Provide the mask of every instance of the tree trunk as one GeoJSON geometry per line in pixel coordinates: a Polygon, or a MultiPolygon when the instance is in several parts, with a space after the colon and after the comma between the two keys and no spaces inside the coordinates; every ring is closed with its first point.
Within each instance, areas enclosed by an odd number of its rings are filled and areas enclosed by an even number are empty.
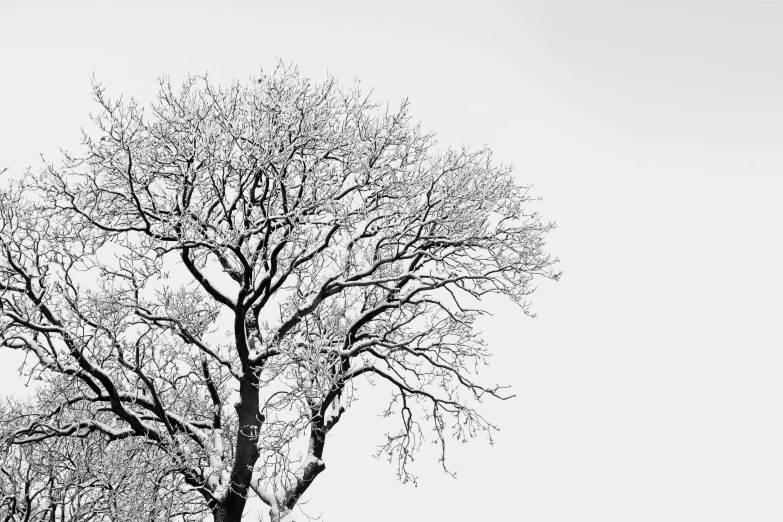
{"type": "Polygon", "coordinates": [[[221,503],[218,507],[213,510],[213,516],[214,522],[241,522],[242,516],[244,509],[244,502],[239,503],[235,502],[233,503],[221,503]]]}
{"type": "Polygon", "coordinates": [[[262,422],[259,415],[258,378],[255,373],[256,369],[251,369],[245,372],[240,382],[240,393],[239,400],[235,405],[239,427],[237,433],[234,460],[229,482],[230,486],[226,495],[213,510],[214,522],[241,522],[242,516],[245,506],[252,476],[252,468],[260,455],[257,446],[257,438],[262,422]]]}
{"type": "MultiPolygon", "coordinates": [[[[241,522],[242,516],[242,512],[244,509],[244,504],[239,511],[232,510],[229,506],[222,504],[213,510],[213,518],[214,522],[241,522]]],[[[269,514],[270,518],[270,522],[281,522],[288,512],[287,510],[270,509],[269,514]]]]}

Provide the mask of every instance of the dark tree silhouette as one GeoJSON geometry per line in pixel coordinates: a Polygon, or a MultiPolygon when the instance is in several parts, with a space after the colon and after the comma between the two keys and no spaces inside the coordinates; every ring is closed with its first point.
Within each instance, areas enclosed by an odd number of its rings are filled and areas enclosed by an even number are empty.
{"type": "MultiPolygon", "coordinates": [[[[113,101],[95,84],[97,136],[83,135],[84,150],[1,192],[0,204],[0,344],[30,354],[25,372],[41,381],[39,398],[18,412],[5,437],[12,448],[36,448],[63,439],[87,439],[109,453],[137,447],[168,477],[157,494],[164,498],[195,493],[216,521],[240,521],[248,496],[255,494],[269,506],[271,519],[277,522],[291,510],[325,467],[324,450],[328,435],[350,406],[357,379],[388,387],[394,395],[385,412],[399,417],[399,432],[389,434],[379,449],[395,461],[401,480],[411,479],[407,463],[424,438],[423,424],[429,423],[442,449],[450,437],[462,439],[495,429],[476,409],[484,396],[506,397],[500,387],[478,385],[471,371],[488,353],[472,326],[486,294],[501,294],[526,311],[534,277],[556,278],[553,259],[542,250],[549,225],[527,210],[528,190],[516,184],[509,168],[492,163],[490,150],[439,150],[433,138],[411,124],[406,102],[396,111],[383,110],[357,88],[341,89],[334,80],[315,84],[284,66],[254,81],[217,88],[205,78],[190,78],[178,89],[162,79],[157,101],[146,114],[134,101],[113,101]]],[[[191,497],[175,501],[181,511],[191,497]]]]}

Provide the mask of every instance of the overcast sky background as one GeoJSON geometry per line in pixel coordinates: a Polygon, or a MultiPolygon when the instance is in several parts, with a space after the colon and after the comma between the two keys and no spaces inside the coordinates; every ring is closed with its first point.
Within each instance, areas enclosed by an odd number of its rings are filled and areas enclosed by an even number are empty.
{"type": "MultiPolygon", "coordinates": [[[[262,68],[270,71],[278,58],[298,64],[305,74],[319,80],[329,71],[347,83],[356,76],[382,100],[411,99],[413,115],[445,145],[492,146],[498,159],[515,165],[520,182],[533,185],[543,217],[559,222],[548,247],[562,259],[560,283],[542,283],[532,302],[538,317],[530,320],[508,305],[494,305],[495,316],[481,324],[496,357],[485,379],[512,384],[518,397],[486,408],[501,429],[492,448],[482,441],[453,447],[451,454],[456,480],[442,473],[433,454],[416,460],[419,488],[396,483],[393,467],[370,456],[384,434],[375,416],[382,405],[359,400],[337,426],[324,454],[327,468],[308,493],[306,511],[328,522],[423,520],[559,521],[776,520],[783,518],[783,400],[781,208],[783,153],[783,3],[772,1],[525,2],[467,1],[136,2],[0,0],[0,164],[18,172],[39,165],[38,153],[55,160],[59,145],[75,151],[80,126],[89,128],[90,78],[93,72],[113,97],[123,94],[150,101],[159,75],[209,72],[213,80],[248,79],[262,68]]],[[[4,392],[14,391],[10,359],[0,353],[4,392]]]]}

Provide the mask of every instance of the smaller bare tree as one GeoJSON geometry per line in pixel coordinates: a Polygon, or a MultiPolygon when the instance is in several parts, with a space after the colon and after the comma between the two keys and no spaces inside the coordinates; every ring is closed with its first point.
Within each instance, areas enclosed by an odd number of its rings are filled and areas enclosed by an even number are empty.
{"type": "MultiPolygon", "coordinates": [[[[166,465],[151,447],[140,440],[130,440],[117,444],[84,430],[72,437],[29,438],[24,444],[12,443],[19,438],[20,426],[27,425],[24,412],[35,407],[8,401],[0,412],[0,497],[0,520],[5,522],[137,522],[141,520],[155,522],[192,522],[204,520],[208,512],[199,495],[184,484],[174,469],[166,465]]],[[[46,399],[45,394],[39,393],[36,400],[46,399]]]]}

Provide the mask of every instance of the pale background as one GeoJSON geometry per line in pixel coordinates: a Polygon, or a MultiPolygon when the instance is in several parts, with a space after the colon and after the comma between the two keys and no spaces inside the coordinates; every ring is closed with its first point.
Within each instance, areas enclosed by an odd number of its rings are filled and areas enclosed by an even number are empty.
{"type": "MultiPolygon", "coordinates": [[[[562,258],[563,281],[543,284],[533,298],[537,319],[528,319],[507,305],[482,324],[496,357],[486,380],[512,383],[518,398],[486,408],[502,429],[493,448],[482,442],[452,448],[456,480],[442,473],[431,454],[416,460],[419,488],[395,482],[393,467],[370,456],[383,435],[374,415],[381,405],[361,400],[349,411],[326,448],[327,470],[309,491],[306,511],[330,521],[468,520],[509,521],[770,521],[783,519],[783,400],[781,206],[783,155],[783,3],[772,1],[525,2],[391,1],[386,2],[0,1],[0,164],[16,171],[38,164],[38,152],[54,160],[59,145],[72,149],[91,109],[89,77],[94,73],[110,92],[150,100],[157,75],[210,72],[214,80],[246,79],[280,59],[297,63],[306,75],[320,79],[329,71],[347,82],[358,76],[381,100],[411,98],[413,114],[445,144],[490,145],[543,200],[536,208],[560,226],[551,236],[550,250],[562,258]]],[[[15,391],[11,359],[0,353],[3,393],[15,391]]]]}

